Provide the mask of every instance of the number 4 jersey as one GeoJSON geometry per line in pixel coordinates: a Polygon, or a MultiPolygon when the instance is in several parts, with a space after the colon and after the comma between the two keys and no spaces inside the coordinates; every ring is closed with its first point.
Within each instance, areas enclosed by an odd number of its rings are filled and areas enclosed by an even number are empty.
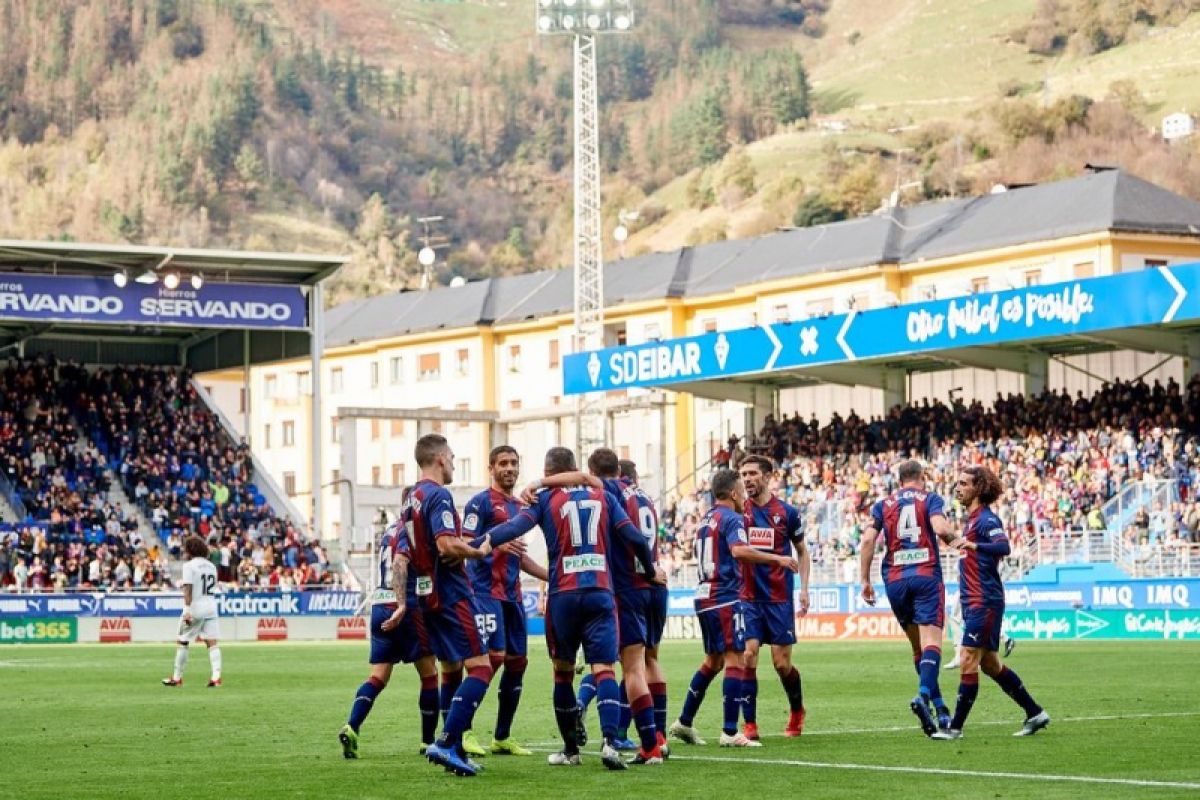
{"type": "Polygon", "coordinates": [[[942,576],[937,539],[930,519],[936,515],[944,515],[944,501],[939,495],[912,489],[901,489],[889,497],[876,503],[872,508],[874,527],[885,534],[886,550],[882,564],[882,576],[885,583],[912,577],[934,577],[941,582],[942,576]]]}

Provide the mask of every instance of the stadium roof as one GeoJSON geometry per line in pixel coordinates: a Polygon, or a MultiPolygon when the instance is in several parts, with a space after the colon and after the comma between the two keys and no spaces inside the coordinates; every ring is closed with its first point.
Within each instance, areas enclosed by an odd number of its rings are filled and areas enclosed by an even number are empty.
{"type": "MultiPolygon", "coordinates": [[[[1200,236],[1200,204],[1123,171],[1103,169],[1072,179],[1014,189],[979,197],[925,203],[871,216],[763,236],[639,256],[609,263],[605,271],[605,298],[608,306],[672,297],[697,297],[721,293],[751,283],[889,264],[903,264],[1104,231],[1200,236]]],[[[550,270],[473,282],[461,287],[407,292],[353,301],[333,309],[327,314],[326,345],[331,347],[414,333],[484,324],[519,322],[571,311],[573,304],[572,271],[550,270]]]]}
{"type": "MultiPolygon", "coordinates": [[[[36,321],[0,318],[0,352],[19,348],[30,354],[47,352],[86,363],[186,364],[198,371],[240,366],[248,359],[251,364],[307,356],[310,352],[310,334],[303,330],[219,328],[183,325],[36,321]]],[[[131,279],[147,269],[161,274],[178,270],[184,277],[199,272],[207,286],[227,283],[309,288],[335,273],[348,259],[338,256],[39,241],[0,240],[0,273],[101,279],[108,281],[116,272],[125,271],[131,279]]]]}

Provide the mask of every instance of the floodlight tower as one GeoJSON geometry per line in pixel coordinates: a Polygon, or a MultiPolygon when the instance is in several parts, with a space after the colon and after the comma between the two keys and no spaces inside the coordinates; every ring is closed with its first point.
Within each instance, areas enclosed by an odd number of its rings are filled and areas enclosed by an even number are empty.
{"type": "MultiPolygon", "coordinates": [[[[599,34],[628,32],[634,28],[635,19],[630,0],[536,0],[536,28],[540,35],[569,35],[573,37],[574,53],[574,353],[603,348],[603,265],[601,230],[599,129],[597,79],[596,39],[599,34]]],[[[576,448],[581,458],[605,443],[606,414],[603,393],[578,395],[576,411],[576,448]]]]}

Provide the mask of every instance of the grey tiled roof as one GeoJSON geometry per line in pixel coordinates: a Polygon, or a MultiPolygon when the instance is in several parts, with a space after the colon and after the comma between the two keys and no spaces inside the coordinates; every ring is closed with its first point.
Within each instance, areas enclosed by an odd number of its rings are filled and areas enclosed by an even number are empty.
{"type": "MultiPolygon", "coordinates": [[[[856,219],[758,237],[644,255],[608,263],[605,270],[605,297],[608,305],[671,297],[713,295],[743,285],[813,273],[834,272],[886,263],[901,264],[1108,230],[1200,236],[1200,204],[1119,170],[1105,170],[1066,180],[976,197],[925,203],[856,219]]],[[[442,287],[423,292],[405,292],[349,302],[326,312],[326,347],[419,332],[484,324],[517,322],[572,311],[573,282],[571,270],[547,270],[514,276],[482,280],[456,288],[442,287]]]]}

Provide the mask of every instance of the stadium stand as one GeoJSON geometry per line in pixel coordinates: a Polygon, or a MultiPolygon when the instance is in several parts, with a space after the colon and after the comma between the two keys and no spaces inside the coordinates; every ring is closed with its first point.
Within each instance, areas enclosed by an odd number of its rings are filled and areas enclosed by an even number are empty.
{"type": "MultiPolygon", "coordinates": [[[[805,508],[817,576],[826,580],[856,580],[858,543],[871,501],[895,489],[891,466],[904,457],[923,457],[930,465],[930,490],[952,498],[955,469],[963,465],[985,463],[1004,477],[1007,490],[995,507],[1015,541],[1009,568],[1019,574],[1045,561],[1112,560],[1133,576],[1200,573],[1200,504],[1194,488],[1200,486],[1200,378],[1187,385],[1115,381],[1090,398],[1049,391],[1035,397],[999,396],[993,405],[932,402],[895,408],[882,420],[834,414],[827,426],[798,416],[770,418],[745,449],[773,457],[779,467],[773,486],[782,498],[805,508]]],[[[691,543],[709,500],[702,485],[699,492],[667,501],[659,553],[678,579],[692,559],[691,543]]],[[[736,438],[714,456],[713,464],[737,462],[740,444],[736,438]]]]}
{"type": "Polygon", "coordinates": [[[22,523],[0,530],[0,584],[19,589],[76,588],[159,588],[170,585],[168,555],[178,560],[183,536],[194,531],[210,540],[220,580],[231,587],[283,589],[334,584],[341,580],[318,542],[308,542],[293,525],[277,516],[253,483],[247,445],[232,441],[196,394],[187,371],[140,367],[88,370],[75,362],[13,361],[3,373],[3,396],[0,400],[0,443],[13,502],[21,506],[22,523]],[[111,501],[113,475],[155,530],[158,540],[142,540],[136,512],[111,501]]]}

